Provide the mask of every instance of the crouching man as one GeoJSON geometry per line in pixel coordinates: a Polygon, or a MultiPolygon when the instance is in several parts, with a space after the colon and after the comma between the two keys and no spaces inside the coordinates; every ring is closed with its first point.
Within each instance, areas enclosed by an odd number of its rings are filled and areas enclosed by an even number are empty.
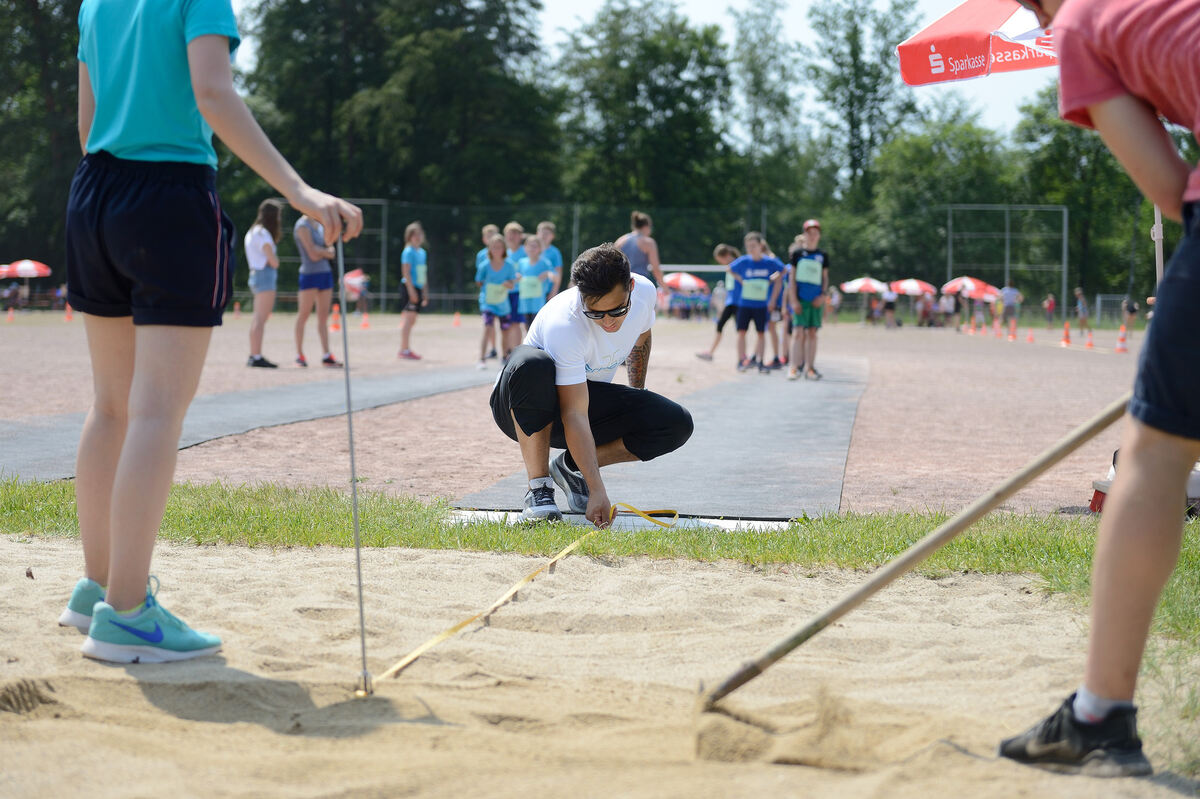
{"type": "Polygon", "coordinates": [[[626,256],[609,243],[582,252],[571,268],[572,287],[555,296],[536,315],[522,345],[514,349],[489,398],[493,416],[500,429],[519,444],[529,480],[521,521],[561,520],[553,492],[555,483],[565,491],[568,507],[602,528],[609,524],[612,507],[599,470],[608,464],[649,460],[678,449],[693,433],[691,414],[679,404],[644,389],[655,317],[656,288],[646,277],[632,276],[626,256]],[[621,363],[627,364],[629,386],[611,383],[621,363]],[[566,450],[550,462],[550,447],[566,450]]]}

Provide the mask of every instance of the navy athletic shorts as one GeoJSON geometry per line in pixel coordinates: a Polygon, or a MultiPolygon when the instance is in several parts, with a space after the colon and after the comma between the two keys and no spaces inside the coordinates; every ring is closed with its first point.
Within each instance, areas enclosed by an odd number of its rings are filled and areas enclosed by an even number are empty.
{"type": "Polygon", "coordinates": [[[762,333],[767,329],[768,310],[765,306],[761,307],[748,307],[744,305],[740,305],[737,310],[736,317],[736,329],[739,331],[748,331],[750,322],[753,321],[757,332],[762,333]]]}
{"type": "Polygon", "coordinates": [[[299,290],[332,290],[334,286],[334,279],[331,271],[325,271],[316,273],[300,274],[298,284],[299,290]]]}
{"type": "Polygon", "coordinates": [[[70,188],[66,224],[66,261],[69,304],[81,312],[106,317],[132,316],[134,325],[218,326],[231,290],[235,228],[222,210],[215,188],[215,171],[206,165],[176,162],[154,162],[119,159],[106,152],[87,154],[78,165],[70,188]]]}
{"type": "Polygon", "coordinates": [[[1163,279],[1157,289],[1153,316],[1142,348],[1129,412],[1146,425],[1182,437],[1200,440],[1200,372],[1198,372],[1194,344],[1200,337],[1200,316],[1195,312],[1200,305],[1200,208],[1195,202],[1185,204],[1183,210],[1184,234],[1165,269],[1163,279]]]}

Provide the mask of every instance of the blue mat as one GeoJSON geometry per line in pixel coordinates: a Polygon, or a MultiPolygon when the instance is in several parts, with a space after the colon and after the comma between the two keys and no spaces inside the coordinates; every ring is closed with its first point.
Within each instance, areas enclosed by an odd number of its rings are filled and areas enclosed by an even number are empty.
{"type": "MultiPolygon", "coordinates": [[[[339,379],[196,397],[190,407],[183,426],[180,444],[181,449],[218,438],[244,433],[255,429],[341,415],[345,412],[345,381],[339,379]]],[[[0,428],[0,476],[31,480],[53,480],[73,477],[76,453],[85,414],[77,413],[32,418],[0,428]]],[[[491,383],[495,376],[494,370],[480,371],[471,366],[422,373],[368,378],[350,377],[353,406],[356,411],[491,383]]]]}
{"type": "MultiPolygon", "coordinates": [[[[687,516],[771,520],[839,512],[846,459],[858,403],[867,381],[868,363],[865,358],[821,359],[824,380],[787,381],[782,370],[768,376],[749,372],[732,381],[689,395],[680,402],[692,412],[696,432],[681,449],[646,463],[626,463],[603,468],[603,476],[610,500],[625,502],[642,509],[672,508],[687,516]]],[[[527,476],[523,469],[484,490],[461,497],[455,507],[485,510],[520,510],[526,489],[527,476]]],[[[515,442],[512,446],[514,465],[522,463],[515,442]]],[[[560,508],[565,509],[565,498],[557,491],[560,508]]]]}

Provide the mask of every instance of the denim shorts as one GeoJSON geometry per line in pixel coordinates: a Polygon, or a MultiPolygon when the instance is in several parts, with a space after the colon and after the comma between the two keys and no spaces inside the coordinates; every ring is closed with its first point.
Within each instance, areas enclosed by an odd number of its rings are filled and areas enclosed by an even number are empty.
{"type": "Polygon", "coordinates": [[[334,283],[332,272],[323,272],[312,274],[299,274],[299,290],[308,290],[312,289],[321,290],[332,290],[334,283]]]}
{"type": "Polygon", "coordinates": [[[259,270],[250,270],[249,279],[249,287],[253,293],[257,293],[267,291],[276,291],[277,283],[278,269],[269,267],[259,270]]]}
{"type": "Polygon", "coordinates": [[[1157,289],[1153,316],[1142,348],[1129,412],[1144,424],[1170,434],[1192,439],[1200,439],[1200,371],[1197,367],[1195,344],[1200,340],[1200,258],[1200,207],[1194,201],[1183,206],[1184,234],[1165,269],[1163,279],[1157,289]]]}

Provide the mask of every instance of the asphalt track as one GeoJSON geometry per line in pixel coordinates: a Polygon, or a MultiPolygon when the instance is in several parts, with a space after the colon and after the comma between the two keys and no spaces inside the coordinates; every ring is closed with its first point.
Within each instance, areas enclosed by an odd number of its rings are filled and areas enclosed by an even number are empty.
{"type": "MultiPolygon", "coordinates": [[[[342,415],[345,411],[345,381],[340,375],[336,379],[254,390],[199,396],[191,404],[182,429],[180,449],[227,436],[240,434],[256,429],[342,415]]],[[[65,479],[74,477],[75,459],[85,414],[75,413],[28,418],[0,429],[0,477],[15,477],[27,481],[65,479]]],[[[495,376],[492,371],[482,372],[467,366],[418,374],[365,378],[351,377],[351,391],[354,410],[358,411],[491,383],[495,376]]]]}
{"type": "MultiPolygon", "coordinates": [[[[681,449],[649,462],[619,464],[604,468],[603,475],[610,500],[645,509],[672,508],[684,516],[753,520],[779,520],[839,512],[845,466],[859,400],[867,384],[868,359],[848,357],[821,359],[822,381],[788,381],[781,370],[768,376],[748,372],[737,379],[691,394],[680,401],[693,415],[695,434],[681,449]]],[[[469,510],[520,511],[528,480],[523,469],[483,490],[459,498],[454,506],[469,510]]],[[[560,509],[566,509],[564,496],[557,490],[560,509]]],[[[519,450],[513,445],[514,463],[519,464],[519,450]]]]}

